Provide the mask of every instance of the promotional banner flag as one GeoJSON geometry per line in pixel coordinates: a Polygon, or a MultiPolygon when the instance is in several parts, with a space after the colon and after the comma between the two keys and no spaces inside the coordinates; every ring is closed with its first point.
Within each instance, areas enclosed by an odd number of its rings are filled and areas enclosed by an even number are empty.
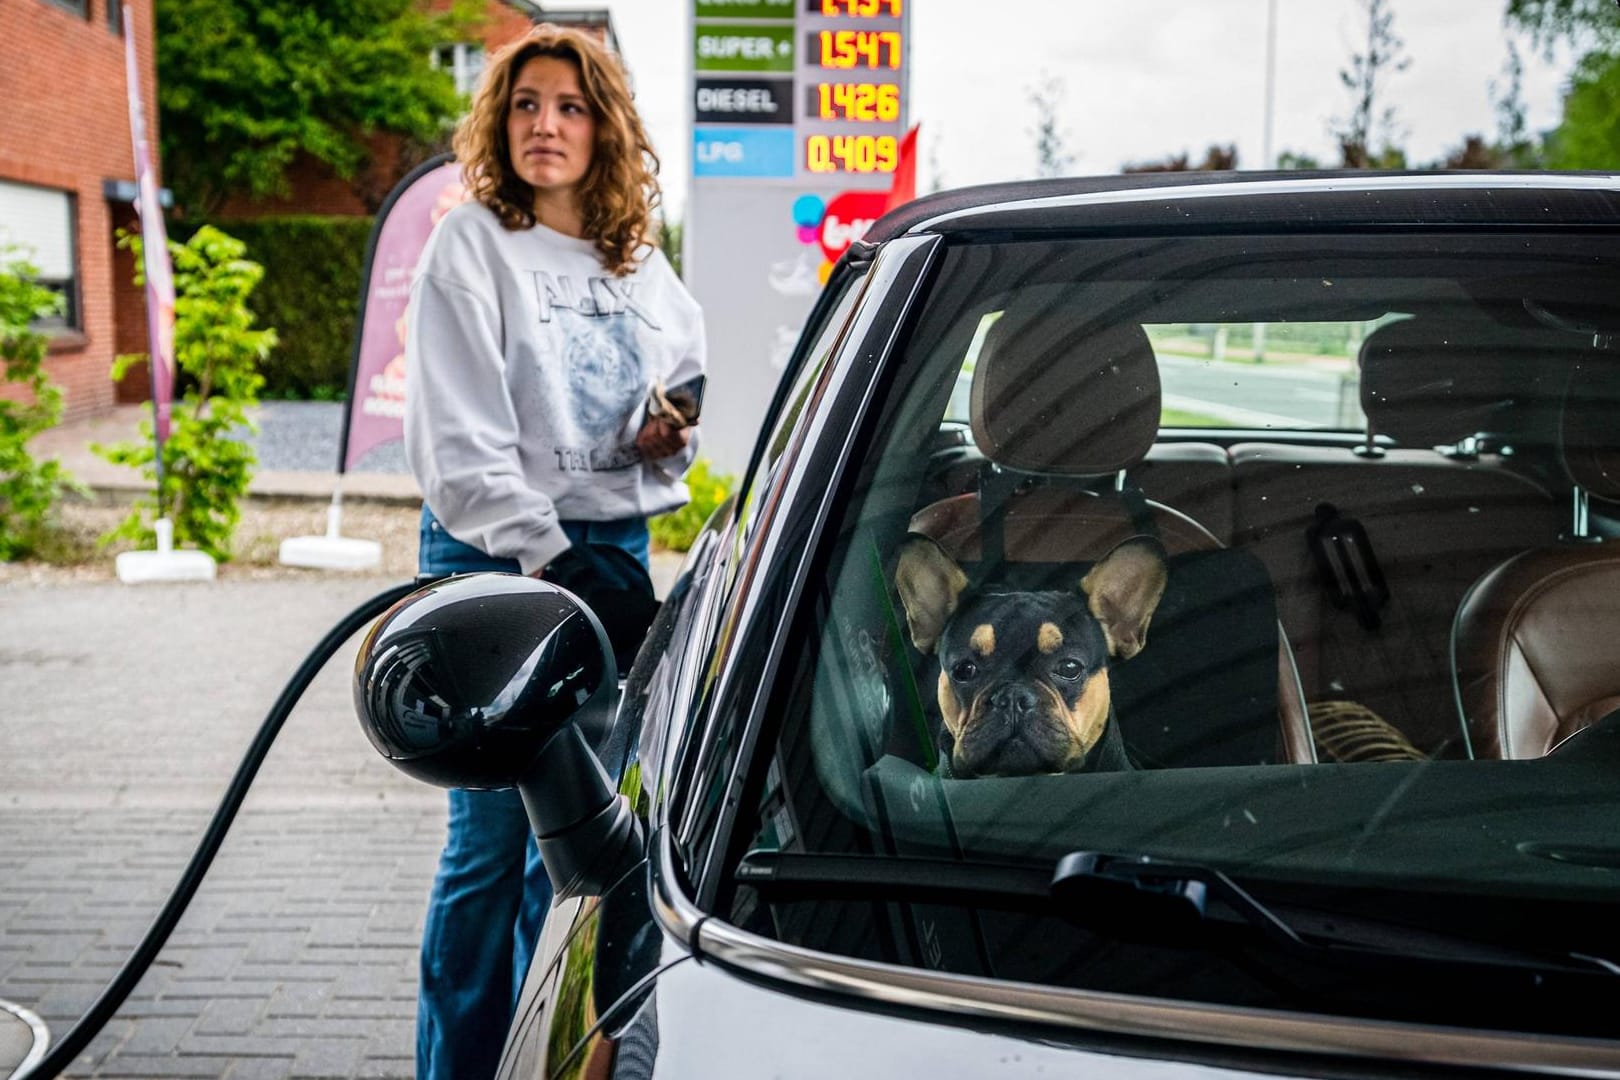
{"type": "Polygon", "coordinates": [[[883,209],[885,213],[916,198],[916,147],[919,125],[913,125],[907,132],[900,143],[897,166],[893,175],[893,181],[883,209]]]}
{"type": "Polygon", "coordinates": [[[373,448],[402,439],[405,383],[405,313],[413,273],[429,234],[443,215],[466,198],[459,165],[447,154],[440,154],[417,167],[396,186],[376,215],[363,268],[358,326],[351,364],[347,408],[339,449],[338,471],[341,475],[373,448]]]}
{"type": "Polygon", "coordinates": [[[174,339],[175,293],[165,228],[156,179],[151,166],[142,105],[131,7],[125,4],[123,14],[130,123],[135,161],[137,193],[134,205],[141,222],[143,265],[147,311],[151,386],[161,491],[161,446],[169,434],[175,373],[174,339]]]}

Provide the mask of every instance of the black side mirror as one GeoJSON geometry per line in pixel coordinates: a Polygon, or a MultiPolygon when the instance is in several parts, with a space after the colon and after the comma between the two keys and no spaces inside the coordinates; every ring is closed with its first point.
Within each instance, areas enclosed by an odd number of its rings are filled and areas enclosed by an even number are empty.
{"type": "Polygon", "coordinates": [[[617,671],[606,633],[590,609],[567,591],[545,582],[510,574],[474,574],[432,583],[398,602],[376,622],[362,643],[355,670],[354,701],[362,728],[377,751],[406,774],[441,787],[519,788],[552,883],[560,897],[598,893],[642,856],[640,824],[592,751],[609,729],[617,702],[617,671]]]}

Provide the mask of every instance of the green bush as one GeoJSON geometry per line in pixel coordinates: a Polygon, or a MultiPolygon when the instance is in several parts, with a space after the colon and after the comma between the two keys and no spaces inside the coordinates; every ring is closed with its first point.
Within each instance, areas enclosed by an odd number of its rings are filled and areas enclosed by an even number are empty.
{"type": "MultiPolygon", "coordinates": [[[[163,479],[157,497],[138,499],[125,521],[102,538],[104,542],[126,538],[150,545],[155,533],[146,515],[170,517],[176,544],[188,542],[222,562],[231,558],[231,542],[256,461],[255,451],[239,434],[253,428],[246,412],[257,403],[261,380],[259,369],[278,341],[275,329],[257,329],[247,302],[264,271],[246,257],[243,243],[208,225],[195,231],[185,243],[169,242],[176,292],[174,338],[175,360],[191,386],[173,406],[169,436],[163,444],[163,479]]],[[[92,448],[108,461],[141,469],[149,479],[157,479],[151,418],[141,421],[141,441],[92,448]]],[[[143,354],[118,356],[113,373],[115,381],[143,354]]],[[[140,236],[125,234],[120,241],[135,250],[137,268],[141,265],[140,236]]]]}
{"type": "Polygon", "coordinates": [[[0,400],[0,562],[33,554],[48,534],[55,504],[64,490],[78,487],[56,460],[36,461],[27,449],[30,439],[59,422],[62,410],[62,392],[46,378],[42,365],[48,347],[45,335],[31,328],[31,322],[60,310],[61,298],[37,282],[37,270],[13,247],[0,245],[0,379],[24,386],[24,401],[0,400]]]}
{"type": "MultiPolygon", "coordinates": [[[[264,278],[247,302],[260,325],[276,327],[279,343],[260,371],[264,378],[263,398],[337,400],[345,396],[358,314],[361,273],[373,219],[367,217],[278,216],[211,223],[245,243],[247,256],[264,267],[264,278]]],[[[177,240],[186,236],[177,228],[177,240]]]]}
{"type": "Polygon", "coordinates": [[[687,551],[711,515],[734,492],[737,481],[733,475],[712,473],[707,459],[697,459],[684,478],[690,492],[690,501],[684,506],[672,512],[649,519],[649,529],[653,542],[666,550],[687,551]]]}

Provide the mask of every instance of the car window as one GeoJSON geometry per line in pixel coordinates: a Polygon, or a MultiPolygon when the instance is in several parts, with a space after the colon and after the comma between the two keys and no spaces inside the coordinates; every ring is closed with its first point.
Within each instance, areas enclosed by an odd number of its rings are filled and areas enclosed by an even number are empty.
{"type": "MultiPolygon", "coordinates": [[[[1603,651],[1580,645],[1578,626],[1613,626],[1620,603],[1571,587],[1520,623],[1514,613],[1548,564],[1551,579],[1620,532],[1620,486],[1606,467],[1620,441],[1620,256],[1611,237],[1457,233],[1004,241],[952,247],[904,351],[883,374],[881,416],[829,540],[824,581],[801,613],[770,753],[758,763],[752,849],[739,867],[734,918],[792,942],[872,958],[1038,982],[1291,1008],[1320,975],[1271,981],[1230,957],[1120,948],[1117,934],[1054,910],[1052,880],[1104,853],[1241,877],[1249,890],[1343,916],[1348,908],[1474,941],[1536,910],[1551,921],[1525,941],[1532,950],[1620,957],[1620,936],[1593,912],[1620,897],[1620,879],[1593,869],[1620,819],[1611,779],[1588,756],[1620,698],[1603,651]],[[800,902],[842,889],[850,908],[800,902]],[[790,861],[832,854],[857,862],[790,861]]],[[[1434,1002],[1414,993],[1371,1008],[1378,1015],[1433,1018],[1434,1002]]],[[[1499,1015],[1502,1026],[1565,1023],[1550,1011],[1499,1015]]],[[[1257,925],[1254,908],[1224,907],[1233,924],[1257,925]]]]}

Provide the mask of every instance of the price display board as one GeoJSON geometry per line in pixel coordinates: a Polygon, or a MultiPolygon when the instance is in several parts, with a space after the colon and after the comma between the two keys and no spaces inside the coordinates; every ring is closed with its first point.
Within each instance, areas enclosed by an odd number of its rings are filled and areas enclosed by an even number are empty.
{"type": "Polygon", "coordinates": [[[902,137],[908,125],[909,0],[686,0],[691,6],[691,187],[684,232],[684,274],[705,312],[711,367],[703,426],[704,453],[734,472],[746,465],[755,430],[806,314],[839,253],[860,236],[880,212],[900,161],[902,137]]]}

